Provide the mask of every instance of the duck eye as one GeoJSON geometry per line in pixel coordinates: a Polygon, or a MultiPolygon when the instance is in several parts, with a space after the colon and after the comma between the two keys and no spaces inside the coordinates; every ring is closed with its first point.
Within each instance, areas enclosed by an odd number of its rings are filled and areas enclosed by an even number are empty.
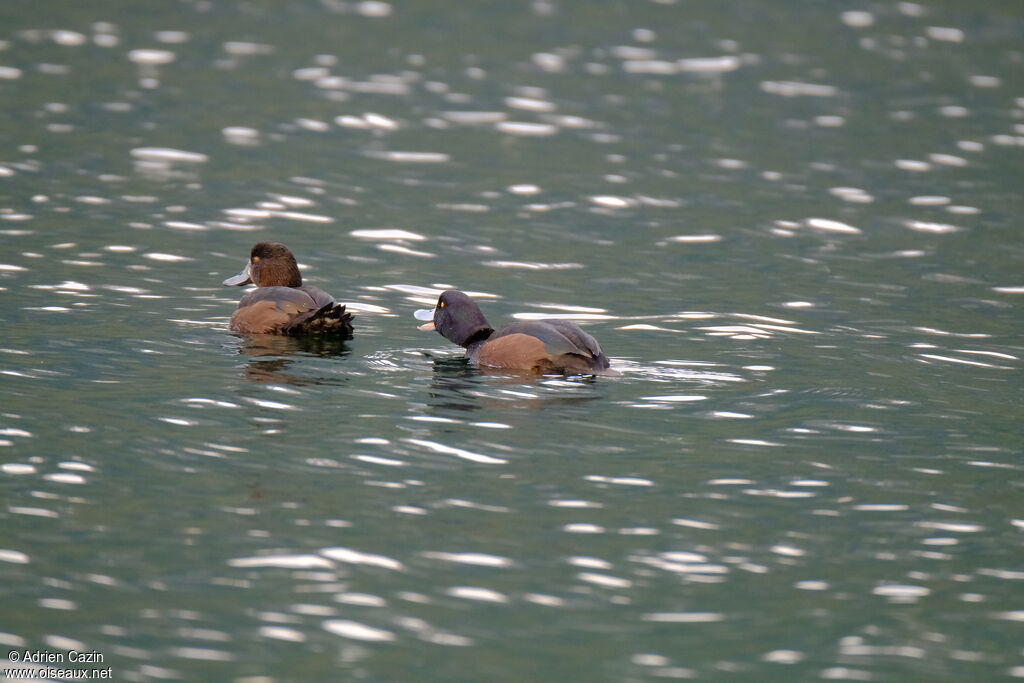
{"type": "Polygon", "coordinates": [[[256,256],[253,256],[252,258],[252,262],[255,263],[260,261],[260,257],[256,256]]]}
{"type": "Polygon", "coordinates": [[[445,302],[440,302],[438,307],[443,309],[445,306],[445,302]]]}

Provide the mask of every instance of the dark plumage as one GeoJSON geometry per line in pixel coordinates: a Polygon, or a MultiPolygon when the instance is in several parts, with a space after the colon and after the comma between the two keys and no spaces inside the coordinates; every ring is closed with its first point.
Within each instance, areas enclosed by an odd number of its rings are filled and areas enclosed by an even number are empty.
{"type": "Polygon", "coordinates": [[[543,373],[562,372],[573,374],[615,374],[596,340],[574,323],[563,320],[551,320],[516,322],[494,331],[475,302],[462,291],[448,290],[442,293],[434,310],[417,311],[417,318],[431,320],[427,324],[420,326],[421,330],[435,330],[450,341],[466,349],[466,356],[477,365],[543,373]]]}
{"type": "Polygon", "coordinates": [[[303,286],[300,272],[292,252],[283,243],[261,242],[252,247],[249,260],[242,272],[223,281],[226,286],[256,284],[257,288],[243,296],[230,320],[230,329],[235,332],[250,334],[288,334],[321,333],[350,337],[352,333],[351,315],[345,311],[345,306],[336,304],[332,296],[317,287],[303,286]]]}

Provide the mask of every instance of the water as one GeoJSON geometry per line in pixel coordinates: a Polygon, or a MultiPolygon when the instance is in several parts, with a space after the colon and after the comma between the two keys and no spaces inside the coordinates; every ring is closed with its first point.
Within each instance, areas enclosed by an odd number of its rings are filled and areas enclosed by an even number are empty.
{"type": "Polygon", "coordinates": [[[99,651],[116,680],[757,680],[995,680],[1024,676],[1021,644],[1021,246],[1024,18],[1016,2],[831,4],[541,2],[485,6],[332,2],[176,2],[139,10],[134,3],[8,3],[0,13],[0,310],[4,333],[0,348],[0,644],[13,651],[99,651]],[[476,372],[440,336],[417,332],[412,314],[449,285],[475,292],[493,322],[548,315],[576,318],[602,342],[621,378],[531,378],[476,372]],[[258,239],[282,240],[296,252],[308,280],[351,305],[357,330],[352,341],[237,338],[225,328],[241,290],[219,287],[258,239]]]}

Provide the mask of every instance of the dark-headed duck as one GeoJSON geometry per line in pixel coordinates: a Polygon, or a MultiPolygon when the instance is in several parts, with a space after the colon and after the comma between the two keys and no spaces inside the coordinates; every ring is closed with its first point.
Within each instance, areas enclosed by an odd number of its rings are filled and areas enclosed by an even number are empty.
{"type": "Polygon", "coordinates": [[[246,334],[287,334],[320,333],[348,336],[352,334],[351,315],[345,311],[345,306],[336,304],[332,296],[316,287],[302,285],[302,279],[295,257],[284,244],[270,242],[259,242],[252,247],[248,263],[239,274],[223,281],[225,286],[240,286],[252,283],[258,288],[243,295],[230,321],[230,330],[246,334]]]}
{"type": "Polygon", "coordinates": [[[425,309],[416,311],[415,318],[430,321],[418,328],[426,331],[435,330],[448,340],[466,349],[466,355],[470,361],[482,366],[546,373],[563,372],[571,374],[616,374],[610,367],[609,359],[602,351],[597,341],[574,323],[563,320],[549,320],[516,322],[494,331],[475,302],[463,292],[449,289],[441,294],[433,310],[425,309]]]}

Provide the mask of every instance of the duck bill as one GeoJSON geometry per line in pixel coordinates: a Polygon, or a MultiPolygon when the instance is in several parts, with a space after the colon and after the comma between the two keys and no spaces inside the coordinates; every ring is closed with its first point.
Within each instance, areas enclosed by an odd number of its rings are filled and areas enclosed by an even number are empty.
{"type": "Polygon", "coordinates": [[[250,264],[247,263],[244,269],[238,274],[224,280],[222,284],[225,286],[240,286],[250,284],[252,283],[250,269],[250,264]]]}
{"type": "Polygon", "coordinates": [[[419,309],[414,312],[414,318],[423,321],[428,321],[424,324],[416,327],[422,331],[431,331],[435,330],[434,317],[435,309],[419,309]]]}

